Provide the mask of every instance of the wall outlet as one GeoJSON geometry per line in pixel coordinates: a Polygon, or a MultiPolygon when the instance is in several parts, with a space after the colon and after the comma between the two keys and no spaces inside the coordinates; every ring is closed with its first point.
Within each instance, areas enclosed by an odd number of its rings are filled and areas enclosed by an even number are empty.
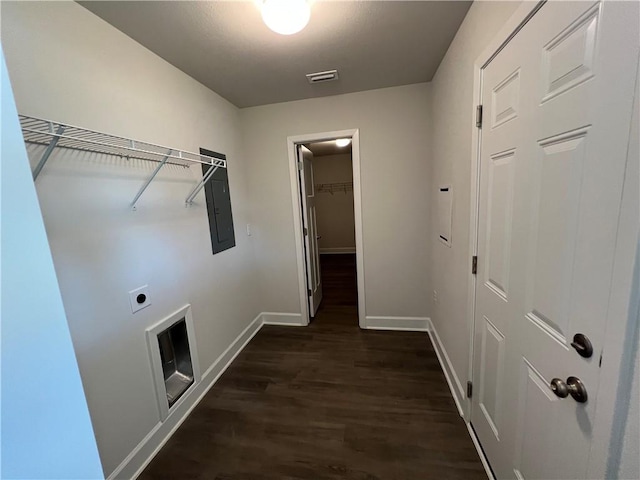
{"type": "Polygon", "coordinates": [[[140,310],[151,305],[151,302],[148,290],[148,284],[140,287],[129,292],[129,298],[133,314],[140,310]]]}
{"type": "Polygon", "coordinates": [[[433,301],[434,303],[438,303],[438,292],[435,290],[433,290],[433,301]]]}

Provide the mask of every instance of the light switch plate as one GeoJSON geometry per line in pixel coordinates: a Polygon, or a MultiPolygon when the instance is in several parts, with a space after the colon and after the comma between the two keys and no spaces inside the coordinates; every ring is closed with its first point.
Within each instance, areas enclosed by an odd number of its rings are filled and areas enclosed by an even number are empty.
{"type": "Polygon", "coordinates": [[[148,285],[144,285],[136,289],[129,291],[129,296],[132,312],[135,313],[140,310],[151,305],[151,302],[148,290],[148,285]]]}

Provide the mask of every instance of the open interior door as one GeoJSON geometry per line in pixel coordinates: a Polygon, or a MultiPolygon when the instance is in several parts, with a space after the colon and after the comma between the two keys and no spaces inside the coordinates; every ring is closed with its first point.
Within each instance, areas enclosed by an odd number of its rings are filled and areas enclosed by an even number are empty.
{"type": "Polygon", "coordinates": [[[298,145],[298,165],[301,189],[301,199],[303,219],[303,227],[306,267],[309,308],[310,317],[314,317],[322,298],[322,286],[319,261],[318,241],[319,237],[317,233],[316,220],[315,194],[314,189],[313,166],[313,155],[311,151],[302,145],[298,145]]]}

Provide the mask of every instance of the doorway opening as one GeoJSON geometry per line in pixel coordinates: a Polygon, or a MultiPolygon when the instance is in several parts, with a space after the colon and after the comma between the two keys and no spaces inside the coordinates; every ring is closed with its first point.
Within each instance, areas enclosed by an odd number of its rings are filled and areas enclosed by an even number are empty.
{"type": "Polygon", "coordinates": [[[364,277],[363,266],[359,142],[357,129],[293,137],[288,138],[296,247],[301,307],[304,324],[309,324],[313,318],[323,318],[324,312],[330,313],[333,320],[341,318],[346,324],[356,318],[360,327],[364,326],[364,277]]]}
{"type": "MultiPolygon", "coordinates": [[[[315,240],[314,251],[318,265],[313,260],[306,265],[308,276],[308,285],[312,290],[314,302],[309,304],[311,318],[324,318],[324,312],[331,314],[332,323],[338,321],[349,325],[357,315],[357,289],[355,223],[353,193],[353,178],[351,138],[308,143],[304,145],[312,154],[311,167],[300,172],[313,177],[311,186],[309,178],[301,179],[305,184],[304,192],[313,196],[314,214],[303,219],[304,227],[315,230],[315,240]],[[312,274],[316,266],[318,270],[316,277],[312,274]]],[[[301,204],[304,210],[305,199],[301,197],[301,204]]]]}

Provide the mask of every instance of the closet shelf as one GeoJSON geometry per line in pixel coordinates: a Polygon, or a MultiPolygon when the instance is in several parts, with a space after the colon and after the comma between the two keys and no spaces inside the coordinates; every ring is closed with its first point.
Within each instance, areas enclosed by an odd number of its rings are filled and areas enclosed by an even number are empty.
{"type": "Polygon", "coordinates": [[[226,168],[227,164],[225,160],[182,150],[129,139],[66,124],[23,115],[19,115],[23,135],[25,143],[45,146],[47,147],[33,171],[34,180],[38,177],[55,147],[117,156],[128,159],[135,159],[156,162],[157,166],[151,175],[142,186],[131,203],[131,207],[135,209],[136,203],[146,189],[162,167],[166,164],[188,167],[194,164],[202,164],[211,166],[185,199],[186,204],[190,205],[197,194],[211,178],[214,172],[219,168],[226,168]]]}
{"type": "Polygon", "coordinates": [[[353,182],[343,182],[339,183],[333,183],[315,184],[315,191],[318,193],[329,193],[333,195],[336,192],[342,192],[346,193],[353,190],[353,182]]]}

